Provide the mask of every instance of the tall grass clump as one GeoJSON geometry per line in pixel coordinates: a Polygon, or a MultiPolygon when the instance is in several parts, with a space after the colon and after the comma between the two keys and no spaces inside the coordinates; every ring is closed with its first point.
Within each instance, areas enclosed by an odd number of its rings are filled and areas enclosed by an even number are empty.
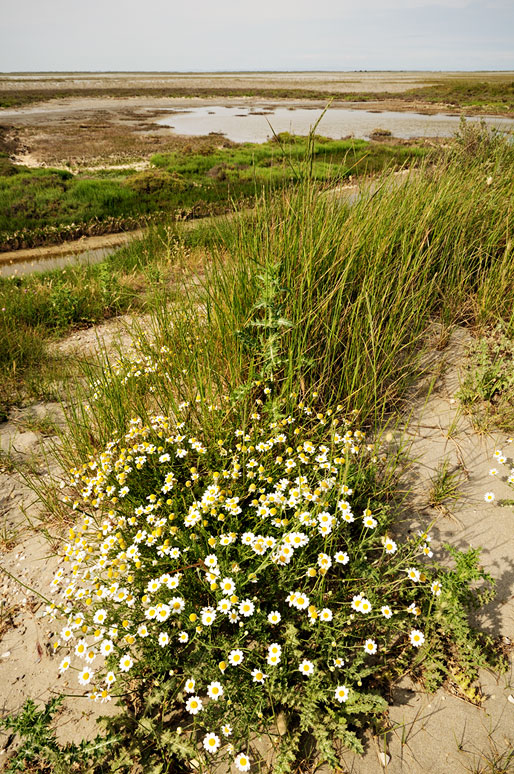
{"type": "Polygon", "coordinates": [[[220,346],[230,360],[243,350],[246,360],[271,367],[287,394],[298,380],[306,392],[317,389],[327,403],[342,401],[347,409],[359,411],[363,419],[380,417],[387,406],[396,400],[410,380],[427,326],[434,317],[445,322],[486,322],[501,316],[512,326],[512,289],[514,274],[509,227],[514,197],[511,183],[514,148],[497,135],[471,153],[460,143],[435,164],[423,167],[400,181],[395,175],[386,175],[352,203],[322,193],[308,181],[276,198],[261,200],[249,225],[247,218],[224,240],[206,284],[208,292],[207,313],[210,328],[220,337],[220,346]],[[265,354],[259,344],[263,331],[274,331],[273,350],[265,354]]]}
{"type": "Polygon", "coordinates": [[[72,438],[83,454],[91,452],[111,434],[125,433],[129,417],[148,408],[149,399],[165,415],[182,400],[213,399],[222,394],[236,394],[241,419],[246,416],[247,384],[261,375],[273,375],[277,389],[287,404],[289,393],[305,397],[317,390],[324,405],[341,403],[347,413],[358,412],[361,422],[379,425],[415,377],[427,330],[435,319],[450,327],[454,322],[484,324],[502,317],[508,329],[512,327],[512,288],[514,276],[509,227],[513,198],[511,180],[513,149],[500,136],[486,136],[478,153],[468,145],[464,129],[454,145],[435,163],[401,177],[386,174],[351,203],[318,187],[308,178],[309,158],[297,173],[304,180],[283,194],[261,198],[254,210],[217,223],[209,232],[202,228],[172,234],[174,255],[205,244],[209,257],[202,261],[200,275],[177,286],[171,303],[158,304],[153,318],[136,332],[138,356],[129,361],[121,355],[119,366],[104,358],[100,368],[90,370],[89,378],[98,385],[94,416],[82,416],[88,395],[78,402],[72,438]]]}

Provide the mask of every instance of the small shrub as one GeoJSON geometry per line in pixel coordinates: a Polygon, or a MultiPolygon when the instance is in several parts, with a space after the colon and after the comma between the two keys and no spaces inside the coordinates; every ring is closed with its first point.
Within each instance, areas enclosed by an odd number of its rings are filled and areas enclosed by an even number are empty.
{"type": "Polygon", "coordinates": [[[125,180],[125,185],[134,191],[150,195],[154,195],[160,192],[167,192],[171,190],[178,191],[184,190],[185,184],[178,175],[173,175],[166,170],[158,169],[146,170],[130,176],[125,180]]]}

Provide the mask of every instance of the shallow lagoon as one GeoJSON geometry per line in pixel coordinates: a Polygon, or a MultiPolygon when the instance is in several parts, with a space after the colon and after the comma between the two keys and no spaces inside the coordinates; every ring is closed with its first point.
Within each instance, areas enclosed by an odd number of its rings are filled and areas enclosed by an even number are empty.
{"type": "MultiPolygon", "coordinates": [[[[323,113],[319,108],[258,107],[245,105],[240,107],[212,106],[194,107],[178,111],[170,111],[170,115],[157,121],[162,125],[170,126],[176,134],[194,136],[206,135],[212,132],[222,134],[234,142],[264,142],[277,133],[285,131],[305,136],[323,113]]],[[[369,139],[374,130],[378,128],[390,131],[393,136],[399,138],[422,137],[450,137],[457,131],[461,117],[442,114],[428,115],[411,112],[373,111],[338,107],[327,109],[317,128],[317,133],[335,139],[352,135],[357,138],[369,139]]],[[[466,119],[473,122],[484,120],[489,125],[505,131],[514,131],[514,120],[495,116],[488,116],[481,119],[476,117],[466,119]]]]}

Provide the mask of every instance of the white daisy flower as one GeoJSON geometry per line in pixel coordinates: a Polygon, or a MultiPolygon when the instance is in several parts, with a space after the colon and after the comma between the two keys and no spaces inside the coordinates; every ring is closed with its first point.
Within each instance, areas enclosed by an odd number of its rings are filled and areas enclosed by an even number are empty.
{"type": "Polygon", "coordinates": [[[313,674],[314,670],[314,665],[311,661],[304,659],[299,665],[299,671],[305,676],[309,676],[313,674]]]}
{"type": "Polygon", "coordinates": [[[207,688],[207,694],[212,700],[217,700],[223,696],[224,692],[222,685],[216,681],[212,681],[207,688]]]}
{"type": "Polygon", "coordinates": [[[365,652],[371,655],[375,654],[377,651],[377,646],[376,642],[372,639],[368,639],[365,641],[364,648],[365,652]]]}
{"type": "Polygon", "coordinates": [[[201,614],[201,620],[203,625],[207,626],[211,626],[216,618],[216,613],[213,607],[207,607],[202,609],[201,614]]]}
{"type": "Polygon", "coordinates": [[[88,647],[85,639],[80,639],[77,643],[75,647],[75,655],[83,659],[86,655],[88,647]]]}
{"type": "Polygon", "coordinates": [[[74,634],[72,629],[68,627],[65,627],[61,632],[60,637],[66,642],[73,638],[74,634]]]}
{"type": "Polygon", "coordinates": [[[269,613],[267,617],[268,621],[272,624],[277,624],[281,621],[281,616],[279,612],[277,611],[273,611],[269,613]]]}
{"type": "Polygon", "coordinates": [[[263,670],[255,669],[254,669],[251,674],[253,679],[253,682],[260,683],[264,683],[264,681],[267,677],[268,676],[261,671],[263,670]]]}
{"type": "Polygon", "coordinates": [[[309,597],[301,592],[295,592],[289,604],[295,607],[296,609],[301,610],[306,609],[309,605],[309,597]]]}
{"type": "Polygon", "coordinates": [[[89,684],[94,674],[91,670],[86,668],[86,669],[82,670],[78,675],[78,681],[81,685],[85,685],[89,684]]]}
{"type": "Polygon", "coordinates": [[[222,592],[227,595],[231,595],[235,593],[236,586],[232,578],[226,577],[220,582],[220,587],[222,592]]]}
{"type": "Polygon", "coordinates": [[[106,674],[105,678],[105,682],[107,685],[111,685],[116,681],[116,677],[114,673],[115,672],[110,671],[106,674]]]}
{"type": "Polygon", "coordinates": [[[422,632],[418,630],[412,630],[409,635],[410,643],[415,647],[419,647],[425,642],[425,638],[422,632]]]}
{"type": "Polygon", "coordinates": [[[344,685],[339,685],[335,690],[335,699],[341,703],[346,702],[348,698],[349,694],[348,688],[344,685]]]}
{"type": "Polygon", "coordinates": [[[101,645],[100,647],[100,651],[103,656],[107,656],[111,654],[113,651],[114,647],[114,643],[110,640],[104,640],[101,645]]]}
{"type": "Polygon", "coordinates": [[[161,587],[161,583],[160,579],[153,579],[148,582],[146,589],[149,593],[156,593],[159,589],[161,587]]]}
{"type": "Polygon", "coordinates": [[[248,772],[250,769],[250,760],[248,756],[243,753],[239,753],[236,757],[234,761],[237,770],[241,772],[248,772]]]}
{"type": "Polygon", "coordinates": [[[212,733],[207,733],[203,740],[203,745],[206,750],[211,753],[216,753],[220,745],[220,739],[216,734],[212,733]]]}
{"type": "Polygon", "coordinates": [[[190,714],[195,715],[199,713],[203,708],[203,704],[201,700],[198,696],[192,696],[187,700],[185,708],[190,714]]]}
{"type": "Polygon", "coordinates": [[[397,549],[397,545],[395,541],[389,538],[382,538],[385,553],[389,554],[393,554],[395,553],[397,549]]]}
{"type": "Polygon", "coordinates": [[[133,666],[133,662],[132,658],[128,655],[123,655],[119,662],[119,669],[124,672],[128,672],[131,668],[133,666]]]}
{"type": "Polygon", "coordinates": [[[228,656],[229,663],[234,666],[241,664],[244,660],[244,656],[242,650],[236,649],[230,652],[228,656]]]}
{"type": "Polygon", "coordinates": [[[372,608],[371,604],[367,598],[363,597],[362,597],[358,608],[359,612],[366,614],[370,612],[371,612],[372,608]]]}
{"type": "Polygon", "coordinates": [[[92,647],[87,653],[85,657],[85,659],[86,663],[91,664],[95,660],[96,656],[96,652],[92,647]]]}
{"type": "Polygon", "coordinates": [[[226,598],[220,600],[217,605],[217,610],[220,612],[225,613],[229,613],[232,608],[232,604],[230,600],[231,599],[226,598]]]}
{"type": "Polygon", "coordinates": [[[94,623],[98,624],[102,624],[106,622],[105,621],[107,616],[107,611],[104,609],[100,609],[96,611],[96,612],[93,619],[94,623]]]}
{"type": "MultiPolygon", "coordinates": [[[[184,598],[179,597],[173,597],[169,602],[169,606],[173,614],[180,614],[183,610],[185,606],[184,598]]],[[[157,610],[156,613],[157,616],[157,610]]]]}
{"type": "Polygon", "coordinates": [[[254,603],[248,599],[244,599],[239,605],[239,612],[242,616],[246,617],[250,617],[253,613],[255,609],[254,603]]]}

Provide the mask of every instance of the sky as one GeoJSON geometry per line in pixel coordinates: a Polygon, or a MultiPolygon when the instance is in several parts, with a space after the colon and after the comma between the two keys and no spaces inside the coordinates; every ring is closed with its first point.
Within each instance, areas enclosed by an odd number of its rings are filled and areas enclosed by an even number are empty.
{"type": "Polygon", "coordinates": [[[514,70],[514,0],[316,0],[179,0],[0,0],[0,71],[149,71],[356,70],[514,70]]]}

